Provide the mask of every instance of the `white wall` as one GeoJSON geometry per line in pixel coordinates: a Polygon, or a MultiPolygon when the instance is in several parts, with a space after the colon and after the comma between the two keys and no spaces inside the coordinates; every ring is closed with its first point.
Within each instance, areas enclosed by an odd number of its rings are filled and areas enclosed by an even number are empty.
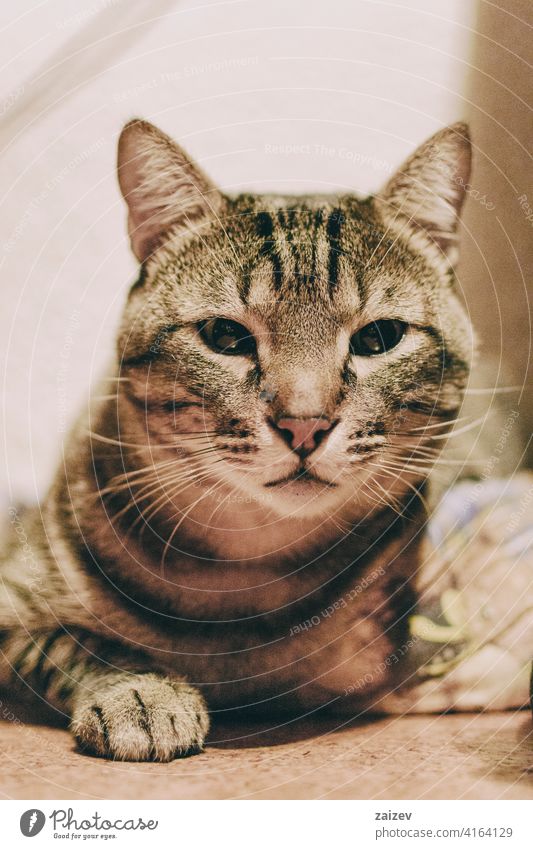
{"type": "Polygon", "coordinates": [[[376,188],[410,150],[440,126],[464,116],[464,88],[471,38],[473,0],[337,0],[162,2],[27,2],[0,6],[0,55],[5,58],[0,80],[0,126],[4,151],[0,165],[0,259],[2,298],[0,337],[5,420],[5,463],[0,489],[10,498],[32,498],[48,481],[58,458],[64,429],[106,361],[118,312],[136,270],[125,241],[125,218],[114,175],[116,137],[124,121],[135,115],[149,118],[181,141],[226,190],[347,191],[367,192],[376,188]],[[47,62],[56,68],[43,75],[47,62]]]}

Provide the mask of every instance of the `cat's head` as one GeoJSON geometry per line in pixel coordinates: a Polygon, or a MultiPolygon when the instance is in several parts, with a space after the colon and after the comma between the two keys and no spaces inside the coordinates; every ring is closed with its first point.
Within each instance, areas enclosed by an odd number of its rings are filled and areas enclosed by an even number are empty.
{"type": "Polygon", "coordinates": [[[450,421],[457,416],[472,354],[472,332],[454,283],[458,221],[470,169],[470,145],[466,128],[458,124],[440,131],[414,154],[378,195],[361,201],[354,196],[225,196],[170,138],[145,121],[133,121],[124,128],[119,145],[119,182],[129,210],[129,234],[142,271],[127,301],[118,344],[123,389],[131,402],[131,414],[145,431],[159,459],[186,461],[198,485],[262,502],[279,515],[335,513],[357,503],[364,510],[384,501],[393,503],[426,475],[450,421]]]}

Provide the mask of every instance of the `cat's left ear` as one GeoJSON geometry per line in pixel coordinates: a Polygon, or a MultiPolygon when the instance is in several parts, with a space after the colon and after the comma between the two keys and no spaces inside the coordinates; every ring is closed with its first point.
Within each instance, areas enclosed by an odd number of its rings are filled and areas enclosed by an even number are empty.
{"type": "Polygon", "coordinates": [[[439,131],[414,152],[375,198],[375,203],[386,223],[395,230],[402,229],[407,237],[416,233],[421,234],[441,251],[451,266],[456,263],[458,252],[458,224],[471,170],[471,145],[467,124],[457,123],[439,131]]]}
{"type": "Polygon", "coordinates": [[[133,120],[124,127],[119,139],[117,168],[120,187],[128,208],[128,226],[132,249],[138,260],[142,263],[163,243],[169,230],[177,226],[185,230],[196,229],[206,221],[216,218],[223,201],[223,196],[202,171],[173,140],[155,126],[144,120],[133,120]]]}

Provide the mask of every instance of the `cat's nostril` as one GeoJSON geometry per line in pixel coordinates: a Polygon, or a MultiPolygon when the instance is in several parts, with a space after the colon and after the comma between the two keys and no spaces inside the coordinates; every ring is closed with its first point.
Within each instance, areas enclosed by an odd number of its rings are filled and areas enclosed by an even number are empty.
{"type": "Polygon", "coordinates": [[[334,424],[324,416],[303,418],[287,417],[279,418],[274,424],[280,434],[291,448],[294,451],[302,456],[306,456],[316,449],[327,433],[331,430],[334,424]]]}

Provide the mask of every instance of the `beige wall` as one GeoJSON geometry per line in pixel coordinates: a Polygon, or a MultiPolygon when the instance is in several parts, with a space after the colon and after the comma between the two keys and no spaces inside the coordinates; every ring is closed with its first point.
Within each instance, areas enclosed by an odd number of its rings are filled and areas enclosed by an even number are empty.
{"type": "Polygon", "coordinates": [[[65,427],[82,404],[89,386],[104,369],[121,305],[136,269],[126,243],[125,214],[114,175],[116,142],[122,123],[137,114],[149,118],[180,140],[227,191],[372,191],[379,187],[408,152],[438,128],[461,117],[475,0],[387,0],[383,3],[364,0],[268,0],[135,0],[96,0],[81,7],[70,0],[23,0],[16,4],[0,4],[0,52],[5,63],[0,81],[0,134],[8,149],[0,159],[0,252],[3,308],[0,312],[0,359],[5,390],[5,458],[0,459],[0,491],[31,500],[44,486],[56,466],[65,427]]]}
{"type": "Polygon", "coordinates": [[[523,430],[529,434],[533,428],[533,372],[531,368],[532,320],[531,301],[533,297],[533,116],[532,111],[533,73],[526,63],[533,64],[533,3],[529,0],[501,0],[491,3],[480,1],[475,25],[477,34],[473,43],[471,65],[467,80],[468,113],[475,145],[475,168],[471,184],[474,189],[466,208],[460,277],[471,313],[482,340],[482,353],[492,353],[504,369],[499,382],[517,384],[522,389],[508,398],[515,407],[519,403],[523,430]],[[525,195],[528,199],[520,204],[519,199],[525,195]]]}
{"type": "MultiPolygon", "coordinates": [[[[496,205],[492,212],[471,198],[467,210],[462,277],[472,313],[487,345],[501,352],[514,373],[512,380],[522,383],[528,342],[528,307],[520,271],[526,276],[533,232],[516,200],[524,192],[533,200],[529,159],[520,144],[527,147],[529,113],[516,94],[526,99],[532,79],[520,61],[530,38],[527,26],[483,1],[477,24],[475,0],[332,0],[327,4],[313,0],[243,0],[239,2],[192,0],[98,0],[74,11],[70,0],[41,3],[23,0],[16,4],[0,4],[0,50],[5,64],[0,82],[0,133],[5,151],[0,160],[0,265],[1,272],[0,355],[4,393],[4,454],[0,461],[0,492],[31,500],[46,484],[56,464],[65,428],[85,399],[88,387],[105,368],[121,303],[136,270],[125,239],[125,217],[114,174],[116,139],[122,123],[133,115],[146,116],[177,137],[226,190],[374,191],[407,154],[440,126],[471,114],[477,150],[475,184],[496,205]],[[519,56],[475,35],[476,26],[519,56]]],[[[524,17],[533,3],[514,1],[508,10],[524,17]]]]}

